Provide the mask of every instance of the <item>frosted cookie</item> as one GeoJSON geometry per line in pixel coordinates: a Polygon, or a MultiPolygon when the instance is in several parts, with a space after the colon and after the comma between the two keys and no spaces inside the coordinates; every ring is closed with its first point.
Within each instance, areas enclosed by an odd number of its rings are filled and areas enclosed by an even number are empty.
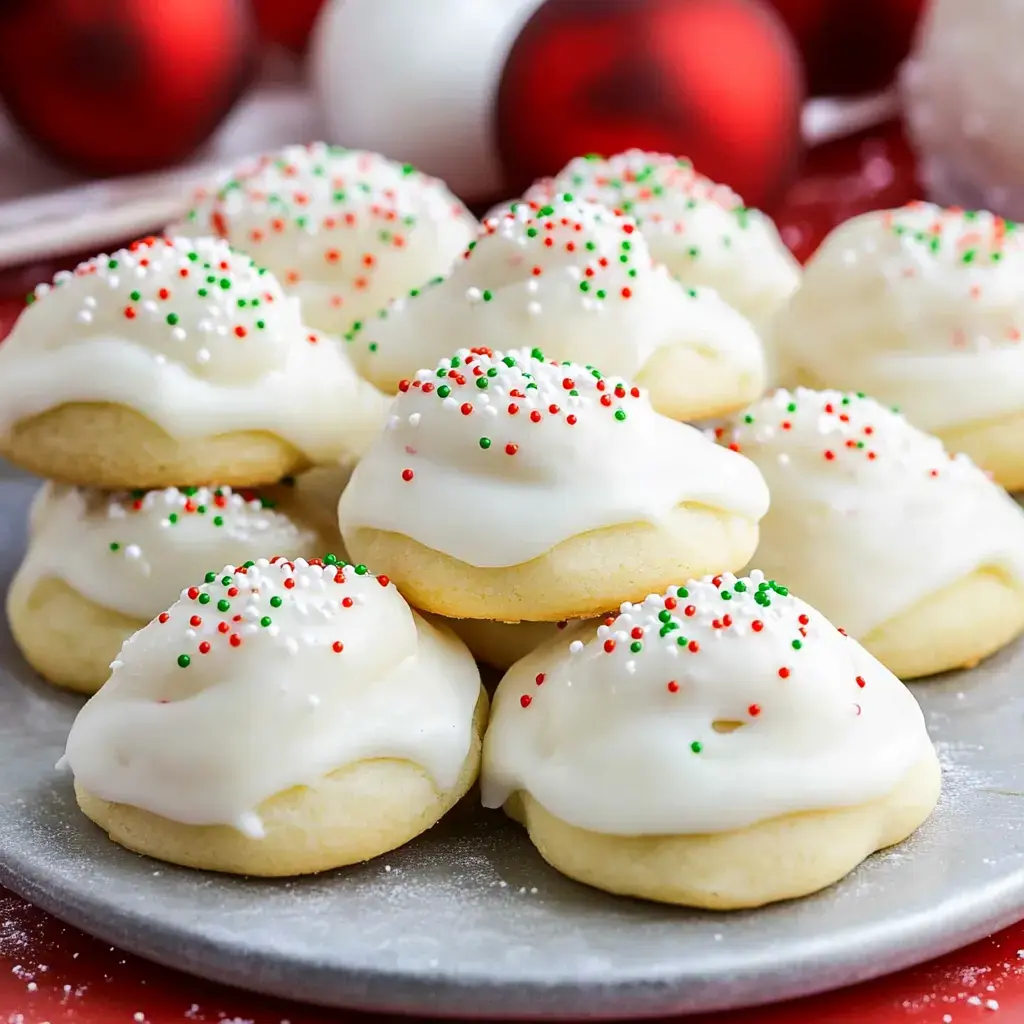
{"type": "Polygon", "coordinates": [[[627,214],[636,220],[655,260],[667,266],[673,275],[687,284],[710,287],[762,329],[795,291],[800,281],[800,266],[782,241],[772,220],[760,211],[745,206],[740,195],[696,172],[689,160],[634,149],[606,159],[596,156],[579,157],[570,162],[555,178],[538,181],[523,197],[529,201],[546,203],[566,192],[627,214]]]}
{"type": "Polygon", "coordinates": [[[879,662],[807,604],[756,570],[743,579],[727,574],[690,583],[624,606],[601,626],[578,626],[517,663],[498,686],[484,748],[481,788],[484,806],[501,807],[524,824],[543,858],[565,875],[610,892],[714,910],[751,907],[812,893],[842,878],[870,854],[905,839],[930,815],[939,796],[940,768],[920,710],[910,692],[879,662]]]}
{"type": "Polygon", "coordinates": [[[807,266],[803,285],[776,328],[784,382],[863,391],[899,408],[915,426],[939,436],[954,451],[964,451],[1011,490],[1024,486],[1024,246],[1016,225],[989,214],[949,210],[917,202],[901,209],[865,214],[841,225],[831,233],[807,266]]]}
{"type": "Polygon", "coordinates": [[[764,481],[749,460],[714,445],[693,428],[657,414],[642,389],[592,368],[546,360],[540,351],[511,353],[465,349],[402,384],[387,427],[355,470],[338,507],[343,538],[352,557],[389,574],[414,606],[447,617],[538,622],[586,617],[663,587],[675,576],[743,566],[757,544],[757,523],[768,506],[764,481]]]}
{"type": "Polygon", "coordinates": [[[379,155],[316,143],[309,146],[291,146],[244,166],[204,197],[174,233],[211,234],[223,237],[277,275],[288,293],[300,299],[305,320],[319,329],[340,334],[387,303],[434,276],[445,273],[475,235],[478,223],[442,182],[379,155]]]}
{"type": "Polygon", "coordinates": [[[754,461],[767,479],[773,502],[761,525],[761,539],[753,561],[774,577],[783,579],[862,644],[900,678],[911,678],[973,665],[1024,632],[1024,511],[964,455],[949,455],[942,444],[870,398],[838,391],[780,391],[750,408],[722,438],[754,461]]]}
{"type": "Polygon", "coordinates": [[[0,452],[24,468],[63,482],[110,489],[218,484],[247,485],[274,482],[293,471],[359,454],[382,423],[387,400],[356,376],[335,343],[302,325],[297,301],[287,298],[275,278],[220,241],[151,238],[57,274],[52,287],[40,284],[0,350],[0,452]]]}
{"type": "Polygon", "coordinates": [[[711,290],[685,287],[673,279],[664,267],[653,265],[645,242],[632,221],[595,204],[561,198],[546,205],[520,203],[485,222],[483,232],[448,276],[416,289],[349,333],[349,353],[360,372],[382,390],[394,391],[400,379],[411,377],[420,367],[433,365],[463,339],[497,350],[538,347],[552,357],[600,366],[606,372],[625,376],[648,388],[655,408],[676,419],[712,417],[740,407],[762,394],[765,374],[763,347],[752,325],[711,290]]]}
{"type": "Polygon", "coordinates": [[[416,616],[388,580],[333,561],[261,560],[212,574],[213,580],[193,587],[125,644],[106,684],[77,716],[65,751],[81,809],[119,844],[156,858],[196,868],[250,875],[282,876],[320,871],[363,861],[400,846],[431,826],[462,797],[476,778],[487,705],[474,661],[459,640],[416,616]]]}
{"type": "Polygon", "coordinates": [[[124,641],[173,602],[185,587],[204,577],[209,567],[287,551],[311,557],[336,548],[336,531],[318,533],[292,504],[278,505],[269,495],[274,492],[233,491],[229,487],[111,493],[47,484],[33,506],[33,525],[28,550],[7,594],[7,613],[12,633],[27,660],[43,676],[57,684],[92,694],[102,685],[124,641]]]}

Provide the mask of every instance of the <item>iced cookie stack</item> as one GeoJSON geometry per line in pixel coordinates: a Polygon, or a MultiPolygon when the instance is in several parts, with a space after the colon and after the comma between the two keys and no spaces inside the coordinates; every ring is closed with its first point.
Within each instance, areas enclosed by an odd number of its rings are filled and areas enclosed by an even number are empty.
{"type": "Polygon", "coordinates": [[[549,360],[538,350],[507,353],[480,348],[463,350],[402,382],[386,428],[358,465],[340,503],[340,524],[351,558],[391,577],[415,607],[447,618],[469,620],[468,639],[479,623],[530,623],[531,639],[556,630],[561,621],[598,615],[686,577],[743,567],[757,545],[758,521],[768,508],[767,489],[759,472],[745,457],[713,445],[697,430],[657,413],[642,388],[589,366],[549,360]]]}
{"type": "Polygon", "coordinates": [[[297,300],[288,297],[274,277],[222,241],[150,238],[112,254],[98,256],[38,287],[0,352],[0,455],[55,482],[36,499],[26,560],[8,596],[8,613],[16,638],[33,665],[53,682],[89,692],[101,686],[122,642],[213,568],[279,552],[312,556],[332,545],[297,514],[284,489],[263,489],[300,470],[358,456],[380,425],[387,400],[354,374],[335,342],[304,325],[297,300]]]}

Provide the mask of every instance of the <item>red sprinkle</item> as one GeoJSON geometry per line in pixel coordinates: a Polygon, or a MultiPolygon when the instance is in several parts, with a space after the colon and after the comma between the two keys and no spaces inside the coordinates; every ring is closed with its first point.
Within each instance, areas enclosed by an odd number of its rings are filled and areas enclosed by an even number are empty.
{"type": "Polygon", "coordinates": [[[240,646],[242,642],[242,638],[237,634],[232,634],[229,639],[229,642],[232,647],[236,647],[240,646]]]}
{"type": "Polygon", "coordinates": [[[470,403],[466,402],[461,405],[460,410],[463,415],[468,415],[472,413],[473,407],[470,403]]]}
{"type": "Polygon", "coordinates": [[[161,624],[165,623],[169,620],[170,616],[167,612],[163,612],[158,616],[158,620],[161,624]]]}
{"type": "Polygon", "coordinates": [[[859,688],[865,688],[866,682],[863,677],[857,675],[856,682],[859,688]]]}
{"type": "Polygon", "coordinates": [[[190,619],[190,625],[193,627],[199,627],[202,623],[201,617],[197,615],[193,615],[190,619]]]}
{"type": "Polygon", "coordinates": [[[532,696],[525,694],[520,697],[520,703],[523,708],[527,708],[532,702],[532,696]]]}
{"type": "Polygon", "coordinates": [[[539,673],[535,678],[535,682],[538,686],[542,685],[546,678],[545,673],[539,673]]]}
{"type": "Polygon", "coordinates": [[[781,667],[778,671],[779,678],[787,679],[790,675],[790,669],[786,667],[781,667]]]}
{"type": "Polygon", "coordinates": [[[697,653],[700,649],[699,643],[693,639],[688,645],[688,649],[689,649],[691,653],[697,653]]]}
{"type": "Polygon", "coordinates": [[[294,588],[295,584],[294,578],[288,576],[283,582],[283,584],[286,589],[290,589],[294,588]]]}
{"type": "Polygon", "coordinates": [[[798,622],[802,625],[807,625],[809,621],[809,617],[805,614],[801,614],[798,618],[798,622]]]}
{"type": "Polygon", "coordinates": [[[678,683],[674,680],[672,680],[667,683],[667,688],[669,692],[674,693],[678,692],[679,688],[678,683]]]}
{"type": "Polygon", "coordinates": [[[386,575],[382,574],[376,577],[377,581],[381,587],[386,587],[391,583],[390,578],[386,575]]]}
{"type": "Polygon", "coordinates": [[[631,637],[634,639],[640,639],[643,637],[644,633],[643,629],[639,626],[635,626],[631,631],[631,637]]]}
{"type": "Polygon", "coordinates": [[[209,642],[204,641],[199,644],[198,651],[202,654],[208,654],[211,648],[209,642]]]}
{"type": "Polygon", "coordinates": [[[616,645],[614,639],[607,639],[604,643],[604,649],[606,653],[612,653],[614,650],[616,645]]]}
{"type": "Polygon", "coordinates": [[[759,705],[755,703],[750,705],[747,710],[748,710],[748,714],[752,717],[757,717],[761,713],[761,709],[759,705]]]}
{"type": "Polygon", "coordinates": [[[187,590],[187,595],[190,599],[194,600],[198,598],[199,594],[199,591],[197,587],[192,587],[187,590]]]}
{"type": "Polygon", "coordinates": [[[530,417],[531,421],[535,423],[540,422],[542,418],[541,412],[535,410],[531,412],[530,417]]]}
{"type": "Polygon", "coordinates": [[[695,606],[691,605],[687,605],[684,609],[684,616],[691,617],[695,614],[696,610],[695,606]]]}
{"type": "Polygon", "coordinates": [[[335,641],[332,645],[332,650],[336,653],[340,653],[343,651],[344,647],[343,643],[340,641],[335,641]]]}
{"type": "Polygon", "coordinates": [[[511,455],[515,455],[518,450],[518,445],[513,443],[508,443],[505,447],[506,454],[511,455]]]}
{"type": "Polygon", "coordinates": [[[401,475],[403,480],[407,482],[411,481],[414,477],[414,471],[408,468],[404,469],[401,475]]]}
{"type": "Polygon", "coordinates": [[[222,622],[218,624],[218,632],[225,633],[229,632],[230,628],[229,624],[226,622],[222,622]]]}
{"type": "Polygon", "coordinates": [[[344,607],[348,608],[353,606],[354,602],[353,598],[349,597],[344,597],[341,603],[344,607]]]}

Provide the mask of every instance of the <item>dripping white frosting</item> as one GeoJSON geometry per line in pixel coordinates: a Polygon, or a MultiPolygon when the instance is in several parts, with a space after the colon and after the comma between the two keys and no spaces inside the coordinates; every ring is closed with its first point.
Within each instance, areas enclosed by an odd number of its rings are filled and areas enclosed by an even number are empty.
{"type": "Polygon", "coordinates": [[[855,637],[860,637],[943,588],[982,568],[999,568],[1024,591],[1024,511],[965,455],[951,456],[937,439],[911,426],[904,417],[858,394],[801,389],[791,392],[781,390],[751,407],[724,432],[721,440],[736,447],[756,463],[768,482],[773,504],[761,524],[760,543],[752,562],[793,588],[855,637]]]}
{"type": "Polygon", "coordinates": [[[665,835],[715,833],[740,829],[780,815],[855,805],[887,795],[931,747],[921,712],[909,690],[855,641],[845,636],[811,606],[754,572],[740,579],[730,574],[689,583],[629,605],[599,627],[579,625],[515,664],[499,685],[485,742],[481,786],[484,806],[499,807],[515,792],[526,792],[554,816],[580,828],[616,835],[665,835]]]}
{"type": "Polygon", "coordinates": [[[947,210],[923,202],[899,209],[869,213],[843,223],[831,233],[806,267],[803,285],[779,321],[775,332],[784,381],[809,374],[816,385],[863,391],[899,408],[914,425],[931,432],[1024,411],[1024,240],[1016,226],[990,214],[947,210]]]}
{"type": "Polygon", "coordinates": [[[246,569],[225,568],[212,583],[200,583],[126,642],[106,684],[79,713],[68,739],[66,757],[78,783],[94,795],[189,825],[230,825],[254,837],[262,834],[257,809],[269,797],[296,786],[314,785],[333,771],[369,758],[401,758],[422,766],[441,790],[455,784],[470,748],[474,710],[479,694],[479,673],[462,644],[417,617],[385,577],[357,574],[352,567],[260,560],[246,569]]]}
{"type": "Polygon", "coordinates": [[[476,567],[510,566],[529,561],[567,539],[587,531],[639,521],[658,523],[685,502],[758,520],[768,507],[768,492],[760,474],[747,459],[711,444],[698,430],[657,414],[642,389],[577,364],[548,361],[540,354],[461,350],[457,355],[403,383],[387,428],[356,468],[338,506],[343,535],[362,526],[397,533],[476,567]]]}
{"type": "MultiPolygon", "coordinates": [[[[765,370],[761,341],[751,324],[710,289],[687,287],[672,278],[663,265],[653,265],[646,241],[632,221],[596,204],[554,198],[549,205],[518,203],[485,221],[482,233],[447,277],[421,284],[349,333],[349,351],[360,372],[384,390],[394,391],[399,380],[451,352],[453,341],[472,339],[472,345],[502,350],[538,347],[551,357],[600,366],[605,371],[634,379],[659,349],[678,346],[724,362],[737,376],[737,391],[760,392],[765,370]]],[[[665,386],[685,393],[686,380],[665,386]]]]}
{"type": "Polygon", "coordinates": [[[20,575],[29,582],[55,577],[97,605],[146,622],[173,603],[184,588],[217,567],[284,552],[313,558],[327,553],[319,535],[262,492],[240,492],[227,487],[175,489],[111,493],[48,483],[34,503],[32,535],[20,575]]]}
{"type": "Polygon", "coordinates": [[[193,439],[234,431],[269,431],[293,444],[315,462],[329,462],[363,449],[383,418],[386,399],[358,378],[334,341],[303,326],[297,301],[287,298],[275,279],[223,242],[210,239],[150,239],[109,256],[101,255],[35,289],[34,301],[22,314],[0,350],[0,434],[19,421],[69,403],[116,403],[140,412],[176,439],[193,439]]]}

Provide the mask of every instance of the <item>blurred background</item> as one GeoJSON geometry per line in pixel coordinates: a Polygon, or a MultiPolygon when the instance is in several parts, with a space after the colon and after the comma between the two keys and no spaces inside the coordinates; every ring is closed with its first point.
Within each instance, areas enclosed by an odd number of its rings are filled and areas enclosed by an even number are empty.
{"type": "Polygon", "coordinates": [[[689,156],[701,172],[735,188],[748,202],[779,216],[788,241],[799,253],[813,243],[822,200],[829,205],[828,219],[916,194],[915,165],[903,142],[895,80],[923,17],[926,0],[429,0],[3,0],[0,4],[0,267],[123,241],[169,220],[210,172],[249,154],[314,139],[378,150],[441,177],[478,210],[511,195],[585,151],[615,152],[634,146],[689,156]]]}

